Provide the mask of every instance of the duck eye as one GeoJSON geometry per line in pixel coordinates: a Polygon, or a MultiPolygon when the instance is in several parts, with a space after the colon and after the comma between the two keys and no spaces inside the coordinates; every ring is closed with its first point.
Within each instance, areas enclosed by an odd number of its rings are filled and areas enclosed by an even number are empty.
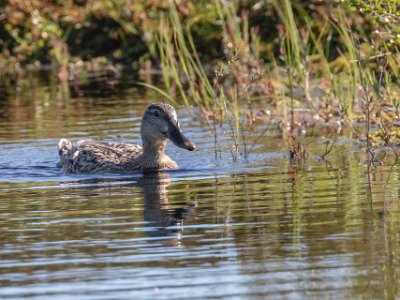
{"type": "Polygon", "coordinates": [[[157,117],[159,117],[159,113],[156,109],[154,112],[153,110],[153,115],[157,117]]]}

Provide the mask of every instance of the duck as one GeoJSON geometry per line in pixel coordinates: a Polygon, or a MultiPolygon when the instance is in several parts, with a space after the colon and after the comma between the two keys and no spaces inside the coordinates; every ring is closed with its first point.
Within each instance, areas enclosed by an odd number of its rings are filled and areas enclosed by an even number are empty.
{"type": "Polygon", "coordinates": [[[140,130],[142,142],[142,146],[131,143],[112,143],[96,141],[89,139],[80,140],[76,142],[72,142],[64,138],[60,139],[58,146],[60,160],[58,165],[65,173],[70,174],[107,173],[117,173],[135,171],[146,171],[155,170],[174,169],[178,168],[177,163],[170,158],[165,152],[168,138],[178,147],[191,151],[195,150],[195,144],[185,137],[180,127],[176,111],[172,106],[166,103],[157,103],[149,105],[146,109],[142,118],[140,130]]]}

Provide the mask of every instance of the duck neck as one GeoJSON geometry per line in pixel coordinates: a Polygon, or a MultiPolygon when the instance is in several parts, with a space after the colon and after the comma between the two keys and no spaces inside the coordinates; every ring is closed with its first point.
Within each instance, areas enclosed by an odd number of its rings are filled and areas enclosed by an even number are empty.
{"type": "Polygon", "coordinates": [[[165,154],[165,150],[167,142],[167,139],[161,139],[163,140],[157,139],[150,139],[143,137],[142,136],[143,144],[143,155],[150,158],[158,159],[164,156],[165,154]]]}

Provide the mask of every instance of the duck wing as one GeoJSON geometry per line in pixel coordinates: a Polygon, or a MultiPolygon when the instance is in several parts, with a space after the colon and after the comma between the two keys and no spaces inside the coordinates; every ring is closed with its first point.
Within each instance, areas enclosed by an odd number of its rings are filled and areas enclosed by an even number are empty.
{"type": "Polygon", "coordinates": [[[68,149],[64,149],[64,152],[60,151],[60,166],[68,173],[93,173],[116,172],[120,172],[127,171],[127,164],[142,154],[142,147],[138,145],[129,143],[115,143],[97,142],[90,140],[81,140],[76,143],[72,143],[68,149]]]}

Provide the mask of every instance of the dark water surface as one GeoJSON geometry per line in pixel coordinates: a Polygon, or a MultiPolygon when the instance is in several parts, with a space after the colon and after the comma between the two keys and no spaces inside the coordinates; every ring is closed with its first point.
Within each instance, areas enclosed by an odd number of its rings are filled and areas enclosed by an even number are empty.
{"type": "MultiPolygon", "coordinates": [[[[371,169],[372,198],[370,202],[364,151],[344,138],[339,139],[326,163],[317,158],[325,149],[322,137],[309,137],[302,140],[311,156],[300,166],[291,165],[287,157],[287,144],[278,135],[274,124],[254,146],[247,160],[240,156],[238,162],[233,163],[231,153],[232,142],[226,129],[219,129],[218,135],[221,152],[219,158],[215,158],[214,141],[207,124],[184,109],[178,109],[181,125],[187,136],[198,146],[195,152],[189,152],[169,145],[168,152],[181,166],[180,170],[154,174],[133,173],[126,175],[66,175],[56,168],[58,140],[62,137],[74,139],[84,138],[139,142],[139,127],[141,114],[148,103],[161,101],[157,94],[148,94],[129,83],[121,86],[108,81],[78,86],[63,87],[49,84],[35,77],[16,86],[1,87],[0,103],[0,299],[187,299],[346,298],[391,299],[399,298],[400,262],[399,169],[385,161],[371,169]]],[[[261,124],[256,132],[246,132],[249,146],[266,127],[261,124]]]]}

